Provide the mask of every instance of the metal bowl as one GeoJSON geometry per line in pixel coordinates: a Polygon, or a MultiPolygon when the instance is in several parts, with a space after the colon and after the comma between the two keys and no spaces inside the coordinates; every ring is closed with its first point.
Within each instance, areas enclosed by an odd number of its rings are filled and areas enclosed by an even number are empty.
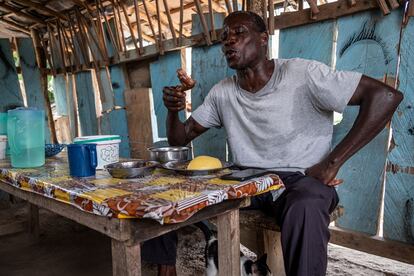
{"type": "Polygon", "coordinates": [[[171,161],[186,161],[191,159],[191,147],[183,146],[167,146],[165,147],[160,147],[158,148],[154,147],[148,148],[148,149],[150,153],[150,159],[161,163],[165,163],[171,161]]]}
{"type": "Polygon", "coordinates": [[[230,167],[233,166],[233,163],[220,160],[222,164],[222,168],[211,169],[201,170],[188,170],[187,167],[190,161],[172,161],[162,164],[161,166],[165,169],[174,171],[179,174],[189,176],[199,176],[212,175],[216,174],[221,171],[230,167]]]}
{"type": "Polygon", "coordinates": [[[117,178],[134,178],[143,177],[151,174],[154,169],[156,168],[159,163],[155,161],[139,160],[133,160],[131,161],[117,162],[104,166],[106,170],[110,173],[112,177],[117,178]]]}

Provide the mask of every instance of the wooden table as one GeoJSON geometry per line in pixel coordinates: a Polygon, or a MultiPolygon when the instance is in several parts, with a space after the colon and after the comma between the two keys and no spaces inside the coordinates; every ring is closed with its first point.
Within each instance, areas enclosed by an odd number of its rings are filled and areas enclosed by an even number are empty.
{"type": "Polygon", "coordinates": [[[0,180],[0,189],[15,196],[28,201],[31,205],[31,220],[29,223],[31,232],[38,232],[38,207],[43,208],[79,223],[104,234],[111,238],[112,244],[112,255],[113,275],[141,275],[140,246],[142,242],[199,221],[212,218],[217,217],[219,256],[220,275],[240,275],[240,251],[239,246],[240,242],[239,227],[239,208],[245,205],[248,200],[244,199],[229,200],[205,208],[184,222],[176,224],[161,225],[157,222],[149,219],[122,219],[99,216],[83,211],[75,207],[38,194],[22,190],[0,180]]]}

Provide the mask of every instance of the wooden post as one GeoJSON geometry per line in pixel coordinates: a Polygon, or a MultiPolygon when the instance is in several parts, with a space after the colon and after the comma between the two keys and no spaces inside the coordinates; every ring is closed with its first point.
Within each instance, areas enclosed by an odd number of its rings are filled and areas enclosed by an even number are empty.
{"type": "Polygon", "coordinates": [[[215,29],[214,16],[214,12],[212,4],[212,0],[208,0],[209,11],[210,21],[211,38],[212,40],[216,40],[217,39],[217,35],[215,29]]]}
{"type": "Polygon", "coordinates": [[[157,20],[158,24],[159,46],[159,52],[162,56],[164,54],[163,43],[162,31],[161,27],[160,10],[159,4],[159,0],[155,0],[156,4],[157,20]]]}
{"type": "MultiPolygon", "coordinates": [[[[140,53],[136,37],[135,36],[131,23],[128,16],[127,11],[123,2],[124,1],[118,1],[118,3],[121,7],[123,11],[124,15],[126,21],[131,34],[131,37],[133,41],[135,49],[138,55],[140,55],[140,53]]],[[[137,24],[140,24],[138,21],[137,24]]]]}
{"type": "MultiPolygon", "coordinates": [[[[388,0],[389,6],[390,4],[391,9],[395,9],[399,7],[399,4],[397,0],[388,0]]],[[[412,2],[411,0],[410,2],[412,2]]]]}
{"type": "Polygon", "coordinates": [[[181,47],[182,44],[183,27],[183,19],[184,13],[183,0],[180,0],[180,15],[179,32],[179,41],[181,47]]]}
{"type": "Polygon", "coordinates": [[[32,236],[33,240],[38,240],[40,231],[39,220],[39,209],[36,205],[29,203],[28,204],[28,218],[29,234],[32,236]]]}
{"type": "Polygon", "coordinates": [[[379,6],[383,13],[383,15],[387,15],[391,12],[390,11],[385,0],[377,0],[377,2],[379,6]]]}
{"type": "Polygon", "coordinates": [[[212,44],[209,31],[208,28],[207,23],[205,19],[204,15],[202,11],[201,5],[199,0],[195,0],[195,2],[198,14],[200,17],[201,22],[204,34],[205,34],[205,38],[208,46],[212,44]]]}
{"type": "Polygon", "coordinates": [[[45,52],[44,52],[40,42],[40,38],[37,30],[33,28],[31,31],[31,36],[33,40],[36,58],[37,63],[40,69],[41,75],[41,85],[45,102],[45,106],[46,112],[48,116],[48,124],[50,132],[51,138],[51,143],[57,144],[58,142],[56,135],[56,133],[50,101],[48,94],[47,85],[47,75],[45,70],[46,68],[46,63],[45,52]]]}
{"type": "Polygon", "coordinates": [[[178,42],[175,31],[173,22],[171,16],[168,4],[168,0],[163,0],[165,11],[167,15],[168,21],[172,36],[174,40],[176,45],[178,46],[178,42]]]}
{"type": "Polygon", "coordinates": [[[268,3],[269,11],[268,9],[269,15],[269,19],[268,17],[269,22],[268,24],[269,32],[272,36],[274,33],[274,28],[275,24],[274,19],[274,0],[267,0],[270,2],[268,3]]]}
{"type": "Polygon", "coordinates": [[[409,17],[413,17],[414,15],[414,1],[412,0],[409,2],[408,12],[407,10],[407,16],[409,17]]]}
{"type": "Polygon", "coordinates": [[[229,0],[225,0],[226,8],[227,8],[227,12],[229,13],[233,12],[233,10],[229,0]]]}
{"type": "Polygon", "coordinates": [[[219,276],[240,276],[240,241],[239,218],[239,211],[238,209],[231,211],[217,217],[218,241],[218,249],[219,271],[219,276]]]}
{"type": "Polygon", "coordinates": [[[142,33],[141,22],[139,9],[138,5],[137,0],[134,0],[134,7],[136,20],[137,26],[137,31],[140,48],[139,47],[139,52],[141,55],[144,51],[143,50],[143,44],[142,33]]]}
{"type": "Polygon", "coordinates": [[[123,242],[112,239],[112,258],[113,276],[141,276],[141,262],[140,245],[139,243],[131,245],[127,242],[123,242]]]}
{"type": "Polygon", "coordinates": [[[264,229],[263,232],[264,250],[267,255],[267,263],[273,275],[278,276],[285,276],[285,273],[283,257],[281,243],[281,233],[279,232],[264,229]]]}

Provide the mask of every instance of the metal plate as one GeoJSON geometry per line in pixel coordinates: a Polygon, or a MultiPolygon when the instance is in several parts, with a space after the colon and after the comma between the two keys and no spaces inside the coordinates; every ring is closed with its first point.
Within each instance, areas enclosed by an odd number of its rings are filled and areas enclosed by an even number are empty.
{"type": "Polygon", "coordinates": [[[112,177],[117,178],[134,178],[143,177],[151,174],[154,169],[160,164],[157,161],[139,160],[134,160],[122,162],[113,163],[105,166],[105,169],[110,173],[112,177]]]}
{"type": "Polygon", "coordinates": [[[161,165],[164,169],[171,170],[183,175],[190,176],[196,176],[213,175],[225,169],[227,169],[234,165],[230,162],[221,161],[222,165],[222,168],[206,170],[188,170],[186,169],[190,161],[171,161],[161,165]]]}

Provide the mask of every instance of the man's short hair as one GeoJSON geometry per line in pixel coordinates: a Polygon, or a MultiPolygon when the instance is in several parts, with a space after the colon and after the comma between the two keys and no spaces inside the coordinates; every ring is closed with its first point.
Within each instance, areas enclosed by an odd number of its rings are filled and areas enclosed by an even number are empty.
{"type": "Polygon", "coordinates": [[[241,15],[245,15],[257,29],[257,31],[261,33],[267,31],[265,23],[261,16],[253,12],[249,11],[236,11],[227,15],[225,19],[224,20],[225,23],[227,19],[231,17],[241,15]]]}

